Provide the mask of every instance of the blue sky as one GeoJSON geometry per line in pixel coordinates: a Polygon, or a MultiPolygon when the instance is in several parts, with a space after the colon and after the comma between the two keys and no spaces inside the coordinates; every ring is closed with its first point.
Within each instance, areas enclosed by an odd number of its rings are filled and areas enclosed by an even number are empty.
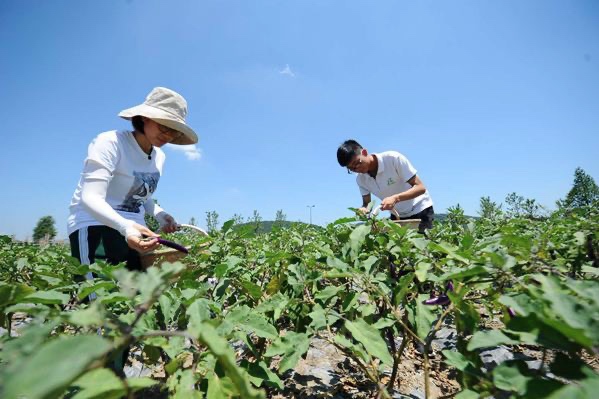
{"type": "Polygon", "coordinates": [[[277,209],[283,209],[289,220],[308,220],[308,205],[313,205],[313,221],[321,225],[351,213],[346,209],[362,202],[355,181],[336,162],[336,148],[346,138],[356,138],[370,151],[398,150],[411,160],[431,193],[437,213],[459,203],[469,214],[476,215],[481,195],[500,202],[512,191],[550,207],[570,189],[575,168],[579,165],[599,182],[599,2],[595,1],[308,1],[49,1],[7,0],[0,2],[0,107],[2,118],[0,232],[29,237],[39,217],[53,215],[61,238],[65,238],[68,205],[80,174],[88,143],[100,132],[129,127],[116,113],[141,102],[154,86],[166,86],[184,94],[189,104],[189,124],[199,133],[200,143],[186,152],[166,147],[167,161],[155,198],[182,223],[194,216],[202,226],[207,211],[216,210],[222,222],[236,213],[249,217],[255,208],[265,219],[273,219],[277,209]]]}

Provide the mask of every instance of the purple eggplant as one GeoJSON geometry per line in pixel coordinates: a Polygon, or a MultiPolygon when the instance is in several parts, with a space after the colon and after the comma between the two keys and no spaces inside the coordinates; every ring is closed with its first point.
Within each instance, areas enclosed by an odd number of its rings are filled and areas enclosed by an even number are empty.
{"type": "Polygon", "coordinates": [[[515,317],[516,315],[516,313],[514,309],[510,307],[509,308],[508,306],[507,311],[510,317],[515,317]]]}
{"type": "Polygon", "coordinates": [[[159,237],[157,239],[159,243],[166,246],[177,250],[186,254],[190,253],[189,252],[188,249],[181,245],[177,243],[167,240],[166,240],[159,237]]]}
{"type": "Polygon", "coordinates": [[[422,302],[425,305],[446,305],[450,303],[450,298],[446,295],[441,295],[436,297],[432,297],[422,302]]]}
{"type": "Polygon", "coordinates": [[[452,292],[454,291],[454,287],[452,281],[449,281],[446,286],[447,292],[452,292]]]}

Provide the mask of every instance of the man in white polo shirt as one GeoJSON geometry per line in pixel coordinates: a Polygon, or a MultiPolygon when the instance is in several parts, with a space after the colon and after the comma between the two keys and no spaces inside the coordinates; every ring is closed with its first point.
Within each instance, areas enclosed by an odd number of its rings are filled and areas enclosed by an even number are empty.
{"type": "MultiPolygon", "coordinates": [[[[340,165],[347,168],[349,173],[354,172],[358,174],[356,179],[363,201],[361,210],[366,213],[366,208],[371,201],[371,193],[381,200],[381,210],[388,210],[395,209],[401,219],[420,219],[419,232],[424,233],[426,229],[432,228],[434,213],[432,200],[423,182],[417,175],[417,171],[406,157],[397,151],[388,151],[370,154],[356,140],[347,140],[337,149],[337,158],[340,165]]],[[[392,219],[396,218],[392,214],[392,219]]]]}

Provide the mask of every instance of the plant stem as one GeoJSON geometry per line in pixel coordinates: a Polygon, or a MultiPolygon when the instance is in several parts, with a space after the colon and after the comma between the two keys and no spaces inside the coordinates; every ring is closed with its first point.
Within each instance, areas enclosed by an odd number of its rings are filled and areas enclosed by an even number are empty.
{"type": "Polygon", "coordinates": [[[541,373],[544,367],[545,361],[546,361],[547,349],[545,348],[544,347],[543,352],[541,362],[538,369],[538,372],[541,373]]]}
{"type": "Polygon", "coordinates": [[[13,313],[8,313],[7,316],[7,329],[9,338],[13,336],[11,334],[12,332],[12,319],[13,313]]]}
{"type": "MultiPolygon", "coordinates": [[[[389,382],[387,386],[388,386],[389,389],[392,389],[395,383],[395,381],[397,377],[398,367],[400,363],[400,359],[402,354],[406,347],[407,346],[408,338],[407,336],[404,336],[401,344],[399,350],[395,353],[392,374],[389,382]]],[[[398,388],[400,386],[401,380],[398,384],[398,388]]]]}
{"type": "MultiPolygon", "coordinates": [[[[370,373],[370,371],[366,365],[362,363],[360,359],[351,352],[345,348],[338,344],[328,337],[324,337],[325,340],[334,346],[353,360],[366,375],[369,379],[375,383],[379,382],[378,378],[377,378],[370,373]]],[[[327,330],[330,336],[334,335],[327,324],[327,326],[327,330]]]]}
{"type": "Polygon", "coordinates": [[[429,399],[430,397],[430,389],[429,385],[430,381],[429,371],[430,367],[429,363],[428,352],[427,348],[425,346],[424,353],[424,377],[425,399],[429,399]]]}
{"type": "Polygon", "coordinates": [[[424,348],[424,372],[425,394],[425,398],[428,399],[430,396],[430,367],[429,356],[428,356],[432,342],[438,329],[440,328],[444,320],[453,308],[453,304],[450,304],[441,315],[429,333],[425,341],[424,348]]]}

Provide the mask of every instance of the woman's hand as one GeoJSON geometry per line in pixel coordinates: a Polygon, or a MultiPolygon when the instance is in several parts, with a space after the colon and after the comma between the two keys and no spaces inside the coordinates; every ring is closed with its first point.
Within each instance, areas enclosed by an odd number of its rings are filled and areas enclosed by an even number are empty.
{"type": "Polygon", "coordinates": [[[135,230],[135,233],[127,235],[126,239],[129,247],[141,253],[144,253],[156,249],[160,245],[157,239],[159,235],[151,231],[151,230],[144,226],[134,223],[130,228],[131,230],[135,230]],[[146,235],[146,238],[142,237],[146,235]]]}
{"type": "Polygon", "coordinates": [[[161,230],[166,233],[172,233],[178,230],[179,226],[174,218],[169,214],[165,213],[161,218],[161,230]]]}

